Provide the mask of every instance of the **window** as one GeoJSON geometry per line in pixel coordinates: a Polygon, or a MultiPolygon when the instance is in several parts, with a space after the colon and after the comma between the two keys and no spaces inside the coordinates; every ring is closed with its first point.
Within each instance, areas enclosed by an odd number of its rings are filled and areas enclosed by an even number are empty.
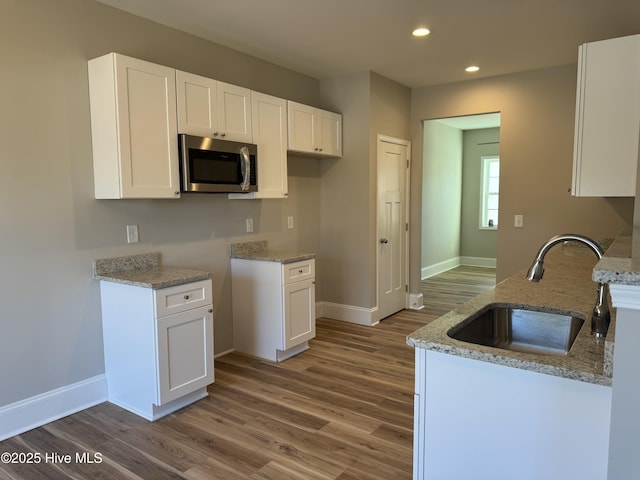
{"type": "Polygon", "coordinates": [[[498,223],[499,185],[499,156],[485,156],[481,158],[482,164],[481,176],[480,203],[481,207],[480,216],[480,229],[497,229],[498,223]]]}

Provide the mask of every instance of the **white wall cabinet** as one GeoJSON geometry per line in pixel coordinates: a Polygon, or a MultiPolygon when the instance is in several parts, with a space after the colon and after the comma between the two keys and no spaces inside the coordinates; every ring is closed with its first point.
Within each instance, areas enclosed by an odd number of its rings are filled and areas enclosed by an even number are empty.
{"type": "Polygon", "coordinates": [[[249,89],[181,71],[176,71],[178,128],[178,132],[199,136],[217,138],[241,142],[253,143],[251,105],[251,93],[249,89]]]}
{"type": "Polygon", "coordinates": [[[287,198],[288,194],[287,159],[287,104],[286,100],[261,93],[251,91],[251,103],[253,138],[253,142],[258,145],[257,167],[258,173],[258,191],[244,194],[229,194],[229,198],[238,199],[287,198]]]}
{"type": "Polygon", "coordinates": [[[640,35],[624,37],[584,44],[579,47],[577,96],[572,195],[577,196],[635,196],[640,124],[640,35]]]}
{"type": "Polygon", "coordinates": [[[342,157],[342,115],[292,101],[288,101],[288,149],[295,152],[327,157],[342,157]]]}
{"type": "Polygon", "coordinates": [[[180,197],[178,157],[175,78],[175,70],[162,66],[113,53],[88,61],[95,195],[99,199],[144,198],[176,198],[180,197]]]}
{"type": "Polygon", "coordinates": [[[309,340],[315,336],[315,259],[289,263],[231,258],[234,335],[234,350],[274,361],[282,361],[307,349],[309,340]]]}
{"type": "Polygon", "coordinates": [[[106,281],[101,281],[101,294],[105,363],[109,401],[149,420],[155,420],[207,395],[207,385],[214,383],[212,287],[210,279],[156,290],[147,288],[106,281]]]}

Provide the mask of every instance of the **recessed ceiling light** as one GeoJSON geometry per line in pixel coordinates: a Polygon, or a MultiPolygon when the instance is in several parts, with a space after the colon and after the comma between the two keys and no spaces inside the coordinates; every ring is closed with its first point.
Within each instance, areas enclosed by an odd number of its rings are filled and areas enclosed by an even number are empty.
{"type": "Polygon", "coordinates": [[[412,32],[413,36],[419,37],[423,37],[428,35],[430,34],[430,30],[428,28],[422,27],[418,27],[420,28],[417,28],[412,32]]]}
{"type": "Polygon", "coordinates": [[[466,68],[465,67],[465,71],[471,73],[479,71],[481,69],[477,66],[473,65],[466,68]]]}

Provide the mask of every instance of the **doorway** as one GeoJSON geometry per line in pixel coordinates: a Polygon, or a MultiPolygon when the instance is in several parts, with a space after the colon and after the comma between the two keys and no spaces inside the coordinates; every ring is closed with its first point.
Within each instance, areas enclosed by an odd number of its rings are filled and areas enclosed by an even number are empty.
{"type": "Polygon", "coordinates": [[[461,265],[496,268],[497,259],[497,247],[499,179],[500,131],[500,113],[481,114],[423,121],[423,152],[421,276],[423,280],[461,265]]]}
{"type": "Polygon", "coordinates": [[[377,279],[378,319],[385,318],[407,307],[408,273],[408,202],[407,198],[409,174],[410,141],[378,135],[377,146],[377,279]]]}

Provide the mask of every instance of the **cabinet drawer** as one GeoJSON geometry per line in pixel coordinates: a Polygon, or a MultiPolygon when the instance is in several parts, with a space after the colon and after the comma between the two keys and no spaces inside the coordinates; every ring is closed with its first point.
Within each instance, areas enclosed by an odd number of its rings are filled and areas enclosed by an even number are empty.
{"type": "Polygon", "coordinates": [[[207,305],[212,303],[212,286],[210,280],[204,280],[175,286],[157,290],[156,293],[156,316],[160,317],[207,305]]]}
{"type": "Polygon", "coordinates": [[[315,260],[311,259],[312,260],[307,260],[283,265],[283,284],[287,284],[315,277],[315,260]]]}

